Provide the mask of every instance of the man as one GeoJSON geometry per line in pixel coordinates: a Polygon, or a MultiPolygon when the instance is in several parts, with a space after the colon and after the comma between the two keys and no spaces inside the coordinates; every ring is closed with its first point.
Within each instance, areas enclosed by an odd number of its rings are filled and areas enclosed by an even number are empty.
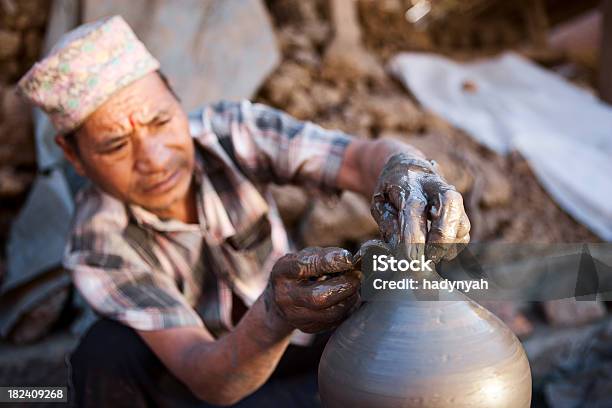
{"type": "Polygon", "coordinates": [[[428,256],[435,260],[448,255],[440,244],[469,241],[469,225],[460,196],[416,149],[393,140],[367,141],[298,121],[275,109],[247,102],[213,104],[187,116],[159,70],[159,65],[120,17],[111,17],[78,28],[67,34],[45,59],[34,66],[19,83],[26,98],[45,110],[59,133],[55,139],[79,174],[87,177],[93,184],[79,193],[73,231],[65,256],[65,266],[71,271],[76,287],[102,319],[91,328],[71,357],[73,386],[77,405],[184,406],[212,404],[260,403],[273,394],[275,403],[293,402],[299,395],[287,395],[288,382],[274,390],[271,384],[290,342],[308,342],[305,333],[326,332],[341,323],[359,304],[359,281],[348,251],[340,248],[307,248],[294,253],[266,185],[291,183],[332,192],[348,189],[373,199],[372,211],[386,242],[429,243],[428,256]]]}

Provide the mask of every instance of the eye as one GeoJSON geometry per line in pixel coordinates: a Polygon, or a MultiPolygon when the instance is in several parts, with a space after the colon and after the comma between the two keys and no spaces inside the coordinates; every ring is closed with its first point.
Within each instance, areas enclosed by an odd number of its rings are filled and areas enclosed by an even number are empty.
{"type": "Polygon", "coordinates": [[[164,118],[159,118],[159,119],[155,121],[155,125],[158,126],[162,126],[170,122],[172,118],[170,117],[162,117],[164,118]]]}
{"type": "Polygon", "coordinates": [[[110,154],[118,152],[124,148],[127,144],[128,143],[123,142],[109,147],[102,152],[104,154],[110,154]]]}

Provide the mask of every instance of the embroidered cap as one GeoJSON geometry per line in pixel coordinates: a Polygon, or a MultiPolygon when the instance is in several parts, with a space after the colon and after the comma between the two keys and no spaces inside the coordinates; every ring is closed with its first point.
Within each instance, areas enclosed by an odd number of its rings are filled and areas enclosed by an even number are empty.
{"type": "Polygon", "coordinates": [[[19,90],[31,103],[41,108],[47,113],[58,132],[67,133],[81,125],[87,117],[106,101],[113,93],[149,73],[159,69],[159,63],[149,52],[122,17],[114,16],[83,25],[65,34],[46,57],[31,68],[18,83],[19,90]]]}

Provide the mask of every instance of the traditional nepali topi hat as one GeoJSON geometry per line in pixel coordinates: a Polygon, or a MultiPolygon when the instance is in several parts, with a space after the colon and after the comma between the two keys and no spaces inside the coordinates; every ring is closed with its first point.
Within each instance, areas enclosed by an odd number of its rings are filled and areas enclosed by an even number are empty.
{"type": "Polygon", "coordinates": [[[43,109],[48,115],[55,128],[62,134],[70,132],[82,124],[86,118],[105,102],[114,93],[129,84],[151,72],[159,69],[159,63],[139,40],[121,16],[114,16],[83,25],[65,34],[42,61],[35,64],[18,83],[19,90],[31,103],[43,109]]]}

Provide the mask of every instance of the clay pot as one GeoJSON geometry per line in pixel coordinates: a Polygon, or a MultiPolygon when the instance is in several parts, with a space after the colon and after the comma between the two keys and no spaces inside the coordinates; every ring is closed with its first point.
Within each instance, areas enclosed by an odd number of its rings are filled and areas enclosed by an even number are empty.
{"type": "MultiPolygon", "coordinates": [[[[438,291],[439,300],[422,300],[422,292],[403,290],[402,300],[384,301],[377,299],[367,302],[338,328],[326,346],[319,365],[319,388],[324,407],[386,407],[521,408],[531,406],[531,377],[529,364],[522,346],[514,334],[495,316],[460,292],[438,291]]],[[[430,279],[441,279],[435,272],[431,273],[430,279]]]]}

